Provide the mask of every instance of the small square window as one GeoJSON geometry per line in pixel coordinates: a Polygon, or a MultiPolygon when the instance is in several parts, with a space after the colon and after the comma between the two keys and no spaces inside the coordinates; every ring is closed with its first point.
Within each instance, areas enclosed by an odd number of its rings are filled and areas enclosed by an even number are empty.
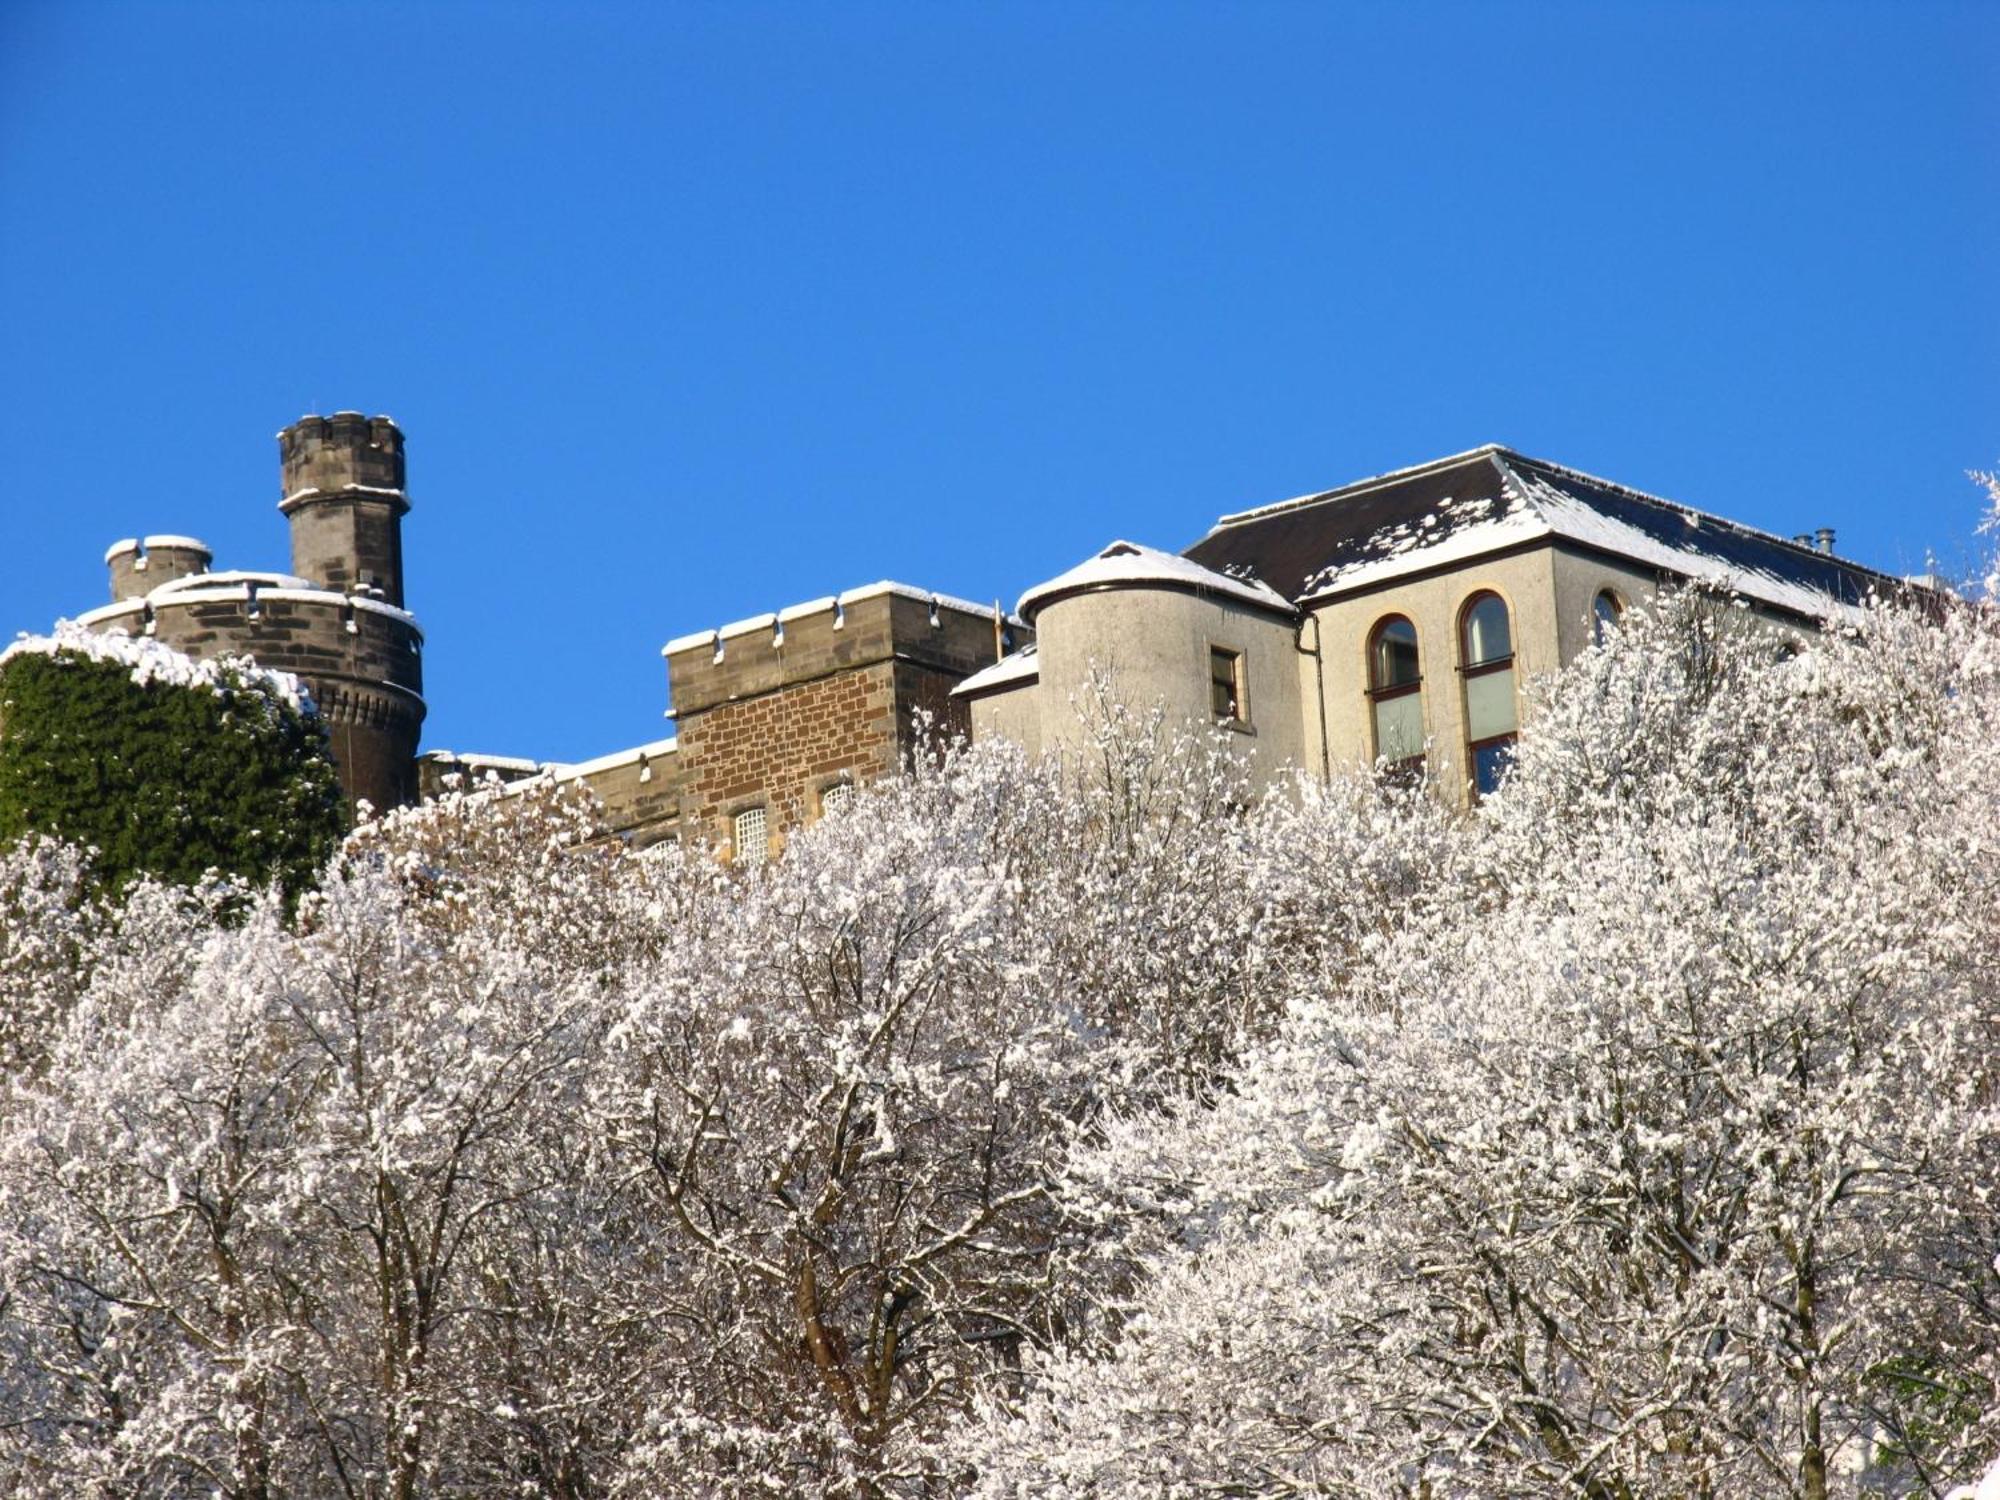
{"type": "Polygon", "coordinates": [[[1220,723],[1239,724],[1248,722],[1243,687],[1243,658],[1241,652],[1219,647],[1210,647],[1210,684],[1212,717],[1220,723]]]}
{"type": "Polygon", "coordinates": [[[767,860],[769,856],[767,811],[764,807],[758,806],[743,810],[735,815],[733,822],[733,856],[736,860],[755,863],[767,860]]]}

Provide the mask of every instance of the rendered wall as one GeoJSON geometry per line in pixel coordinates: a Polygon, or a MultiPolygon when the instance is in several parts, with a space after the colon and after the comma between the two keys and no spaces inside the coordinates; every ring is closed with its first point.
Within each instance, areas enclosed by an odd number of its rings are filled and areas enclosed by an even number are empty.
{"type": "Polygon", "coordinates": [[[991,693],[972,699],[967,706],[971,739],[976,743],[992,739],[1002,739],[1017,745],[1031,758],[1039,757],[1043,750],[1042,721],[1044,702],[1038,680],[1030,678],[1004,691],[991,693]]]}
{"type": "MultiPolygon", "coordinates": [[[[1036,618],[1040,678],[1032,691],[1037,708],[1039,749],[1076,745],[1084,728],[1076,710],[1097,671],[1107,673],[1122,703],[1138,711],[1162,705],[1172,723],[1211,724],[1209,654],[1213,646],[1243,653],[1249,725],[1231,734],[1232,747],[1249,763],[1258,781],[1269,781],[1306,762],[1293,625],[1260,610],[1207,596],[1170,589],[1137,585],[1072,595],[1046,604],[1036,618]]],[[[1020,711],[1010,705],[986,710],[985,721],[1001,731],[1020,711]]]]}
{"type": "MultiPolygon", "coordinates": [[[[1375,757],[1371,700],[1368,696],[1367,648],[1376,624],[1389,615],[1402,614],[1414,624],[1418,637],[1428,770],[1450,797],[1463,803],[1468,797],[1464,700],[1457,626],[1464,603],[1476,593],[1491,590],[1507,602],[1514,647],[1516,690],[1530,677],[1554,670],[1564,660],[1551,550],[1547,546],[1505,557],[1474,560],[1459,570],[1411,581],[1397,580],[1385,588],[1315,605],[1323,655],[1326,738],[1330,764],[1335,773],[1367,767],[1375,757]]],[[[1300,657],[1299,685],[1302,701],[1316,708],[1319,693],[1311,657],[1300,657]]],[[[1320,751],[1317,734],[1308,733],[1308,748],[1316,770],[1320,751]]],[[[1309,623],[1304,636],[1311,646],[1313,629],[1309,623]]]]}

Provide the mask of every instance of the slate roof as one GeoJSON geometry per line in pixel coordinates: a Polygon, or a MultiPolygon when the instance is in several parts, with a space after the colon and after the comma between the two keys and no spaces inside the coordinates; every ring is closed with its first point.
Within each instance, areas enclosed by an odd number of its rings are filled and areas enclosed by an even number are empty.
{"type": "Polygon", "coordinates": [[[1602,550],[1669,574],[1715,582],[1782,609],[1813,616],[1855,608],[1872,591],[1900,588],[1900,581],[1837,556],[1599,478],[1491,445],[1427,464],[1224,518],[1184,555],[1208,568],[1256,577],[1296,601],[1347,591],[1508,548],[1548,541],[1602,550]]]}

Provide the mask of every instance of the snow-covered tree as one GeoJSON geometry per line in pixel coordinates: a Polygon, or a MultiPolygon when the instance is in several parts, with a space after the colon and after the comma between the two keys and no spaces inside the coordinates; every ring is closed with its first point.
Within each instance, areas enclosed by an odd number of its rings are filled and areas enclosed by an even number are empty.
{"type": "Polygon", "coordinates": [[[1462,818],[1419,791],[1355,779],[1252,800],[1230,755],[1104,694],[1082,748],[1040,764],[998,745],[947,751],[792,838],[781,862],[731,870],[697,848],[635,855],[595,837],[589,807],[550,783],[458,793],[358,829],[304,900],[137,882],[116,909],[81,905],[82,856],[45,842],[0,855],[0,976],[9,1006],[0,1130],[0,1490],[25,1496],[840,1496],[1687,1496],[1945,1494],[2000,1445],[1995,984],[2000,965],[2000,632],[1981,606],[1874,615],[1857,631],[1792,644],[1713,601],[1688,599],[1628,625],[1549,687],[1505,789],[1462,818]]]}
{"type": "Polygon", "coordinates": [[[1939,1492],[1993,1445],[2000,1137],[1994,1106],[2000,930],[2000,667],[1991,617],[1961,609],[1939,624],[1884,610],[1854,639],[1822,639],[1795,656],[1764,630],[1723,628],[1712,602],[1684,598],[1577,663],[1542,703],[1509,787],[1459,830],[1442,873],[1352,959],[1326,946],[1333,968],[1212,1106],[1124,1119],[1072,1164],[1067,1195],[1125,1233],[1143,1276],[1109,1311],[1111,1336],[1036,1360],[1018,1403],[996,1404],[969,1446],[984,1495],[1798,1495],[1939,1492]]]}

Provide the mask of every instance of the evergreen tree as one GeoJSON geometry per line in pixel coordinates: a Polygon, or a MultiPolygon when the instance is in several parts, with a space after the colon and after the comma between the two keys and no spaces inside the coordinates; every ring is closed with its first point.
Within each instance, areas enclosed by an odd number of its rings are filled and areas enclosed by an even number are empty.
{"type": "Polygon", "coordinates": [[[119,891],[141,873],[189,885],[215,871],[259,882],[274,878],[290,893],[310,884],[343,835],[345,815],[321,719],[295,680],[239,660],[196,662],[152,641],[97,636],[64,626],[53,638],[23,638],[0,657],[0,843],[39,833],[90,847],[93,883],[107,891],[119,891]]]}

